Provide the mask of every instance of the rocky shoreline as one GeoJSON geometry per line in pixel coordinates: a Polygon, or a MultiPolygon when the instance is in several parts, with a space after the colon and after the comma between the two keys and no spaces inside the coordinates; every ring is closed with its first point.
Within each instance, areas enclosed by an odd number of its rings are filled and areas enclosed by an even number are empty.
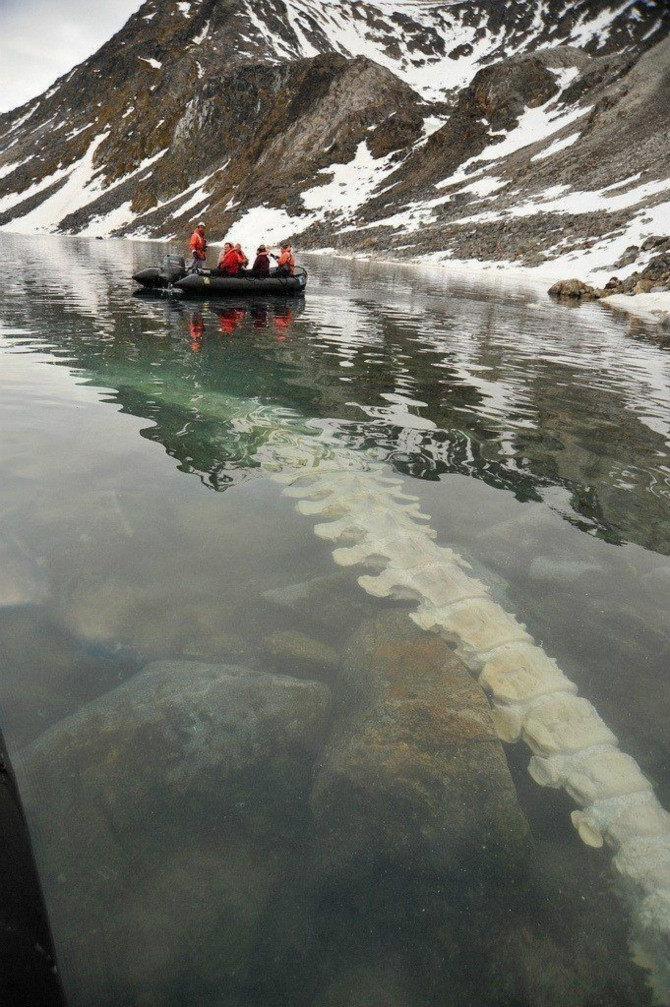
{"type": "Polygon", "coordinates": [[[645,252],[656,251],[646,264],[635,270],[623,280],[614,274],[601,289],[578,279],[559,280],[550,287],[548,293],[557,299],[578,300],[608,300],[612,306],[646,318],[664,326],[670,326],[670,237],[653,236],[641,246],[631,246],[617,262],[617,267],[623,268],[635,263],[645,252]],[[632,298],[642,296],[644,302],[628,303],[632,298]]]}

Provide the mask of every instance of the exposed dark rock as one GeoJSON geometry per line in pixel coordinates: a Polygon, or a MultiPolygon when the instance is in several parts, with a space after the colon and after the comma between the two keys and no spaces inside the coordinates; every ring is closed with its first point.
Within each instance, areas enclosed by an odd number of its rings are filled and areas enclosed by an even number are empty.
{"type": "Polygon", "coordinates": [[[601,292],[601,298],[604,298],[613,294],[621,293],[623,289],[623,282],[613,275],[606,283],[601,292]]]}
{"type": "MultiPolygon", "coordinates": [[[[332,164],[352,160],[358,145],[387,118],[389,108],[400,108],[404,114],[396,130],[376,143],[381,148],[406,151],[420,134],[423,120],[421,98],[389,71],[361,57],[352,61],[333,53],[273,66],[266,63],[228,64],[205,82],[174,126],[168,150],[154,168],[147,188],[151,198],[140,210],[146,227],[174,231],[175,207],[161,204],[184,188],[181,178],[184,171],[190,180],[219,171],[211,188],[214,192],[201,201],[209,206],[207,217],[210,227],[223,234],[239,214],[227,208],[232,202],[245,207],[263,205],[282,207],[290,204],[291,193],[296,203],[291,212],[300,211],[298,197],[301,189],[330,180],[319,172],[332,164]]],[[[94,215],[108,212],[119,200],[122,185],[61,222],[65,231],[78,231],[94,215]]],[[[127,196],[137,188],[132,180],[125,187],[127,196]]],[[[118,138],[127,158],[126,138],[118,138]]],[[[189,218],[183,220],[184,231],[188,232],[189,218]]]]}
{"type": "MultiPolygon", "coordinates": [[[[641,276],[643,279],[665,284],[670,281],[670,252],[664,252],[653,257],[642,271],[641,276]]],[[[667,240],[670,245],[670,238],[667,240]]]]}
{"type": "Polygon", "coordinates": [[[670,247],[670,237],[655,235],[649,237],[642,242],[641,247],[642,251],[648,251],[652,249],[664,250],[670,247]]]}
{"type": "Polygon", "coordinates": [[[634,245],[628,247],[620,257],[616,264],[618,268],[623,268],[633,263],[637,260],[640,250],[639,246],[634,245]]]}
{"type": "MultiPolygon", "coordinates": [[[[420,198],[421,187],[449,176],[461,163],[480,154],[489,143],[496,142],[492,135],[515,127],[525,107],[538,107],[558,92],[557,77],[548,69],[546,53],[516,56],[479,70],[470,85],[461,92],[447,123],[429,138],[428,142],[391,178],[394,201],[420,198]]],[[[383,194],[366,209],[366,216],[371,219],[383,208],[383,194]]],[[[572,49],[574,60],[588,62],[582,53],[572,49]]]]}
{"type": "MultiPolygon", "coordinates": [[[[663,251],[659,254],[653,256],[641,272],[636,270],[622,281],[615,276],[609,279],[600,293],[601,297],[605,298],[614,294],[627,294],[632,295],[653,292],[664,292],[670,290],[670,252],[663,251]]],[[[647,251],[651,248],[665,247],[666,242],[670,246],[670,239],[663,239],[655,237],[652,243],[647,245],[647,251]]],[[[634,262],[645,249],[643,244],[642,248],[637,249],[634,256],[630,261],[634,262]]],[[[621,265],[621,259],[617,265],[621,265]]]]}
{"type": "Polygon", "coordinates": [[[508,873],[524,857],[528,839],[527,825],[518,804],[501,745],[495,736],[485,695],[444,640],[419,631],[403,613],[392,613],[362,625],[345,654],[336,691],[336,717],[334,730],[322,757],[311,798],[325,863],[334,871],[372,871],[382,861],[420,872],[423,868],[447,875],[461,872],[474,864],[485,872],[504,859],[508,873]]]}
{"type": "Polygon", "coordinates": [[[78,1004],[181,1003],[180,992],[195,981],[200,1003],[203,988],[224,992],[226,1004],[241,1004],[259,924],[275,887],[310,831],[308,797],[313,761],[319,746],[329,705],[329,691],[322,685],[250,671],[242,667],[163,661],[147,667],[142,673],[48,731],[16,760],[19,777],[24,780],[28,815],[46,838],[39,845],[40,871],[57,939],[61,968],[78,1004]]]}
{"type": "Polygon", "coordinates": [[[557,282],[549,289],[548,293],[552,296],[558,298],[586,300],[596,299],[600,297],[600,292],[591,286],[578,279],[571,279],[557,282]]]}

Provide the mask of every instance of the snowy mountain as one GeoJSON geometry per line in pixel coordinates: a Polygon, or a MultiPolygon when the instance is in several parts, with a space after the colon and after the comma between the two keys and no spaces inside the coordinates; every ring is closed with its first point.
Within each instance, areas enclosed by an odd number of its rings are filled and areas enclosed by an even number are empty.
{"type": "Polygon", "coordinates": [[[185,238],[197,217],[206,216],[213,237],[221,240],[232,230],[246,242],[297,235],[302,246],[463,258],[509,259],[534,264],[570,250],[587,251],[601,241],[607,262],[633,240],[668,227],[670,80],[670,11],[662,3],[546,0],[512,4],[491,0],[466,3],[400,0],[196,0],[148,0],[115,37],[36,100],[0,117],[0,227],[10,230],[185,238]]]}

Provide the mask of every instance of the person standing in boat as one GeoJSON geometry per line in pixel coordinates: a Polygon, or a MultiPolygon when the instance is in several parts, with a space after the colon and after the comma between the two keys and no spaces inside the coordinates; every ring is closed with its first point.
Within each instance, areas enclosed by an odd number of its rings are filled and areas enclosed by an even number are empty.
{"type": "Polygon", "coordinates": [[[268,252],[265,245],[261,245],[257,250],[257,255],[250,273],[251,276],[263,279],[269,277],[270,267],[270,261],[268,252]]]}
{"type": "Polygon", "coordinates": [[[280,245],[280,256],[276,258],[277,264],[277,275],[284,277],[292,277],[295,273],[295,262],[290,243],[285,242],[280,245]]]}
{"type": "Polygon", "coordinates": [[[238,277],[242,262],[242,258],[231,242],[225,242],[218,262],[217,271],[220,275],[232,277],[238,277]]]}
{"type": "Polygon", "coordinates": [[[200,222],[193,233],[190,240],[190,250],[193,256],[191,266],[191,271],[200,272],[200,271],[206,259],[207,249],[207,244],[205,236],[205,227],[204,223],[200,222]]]}

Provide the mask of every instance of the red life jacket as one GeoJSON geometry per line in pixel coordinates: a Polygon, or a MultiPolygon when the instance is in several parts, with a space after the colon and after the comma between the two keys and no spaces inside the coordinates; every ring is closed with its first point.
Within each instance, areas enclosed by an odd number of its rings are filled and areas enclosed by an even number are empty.
{"type": "Polygon", "coordinates": [[[241,264],[241,259],[238,252],[234,248],[223,254],[218,264],[218,268],[231,276],[238,276],[241,264]]]}
{"type": "Polygon", "coordinates": [[[194,257],[202,261],[204,261],[206,257],[206,241],[204,237],[197,228],[193,233],[190,240],[190,250],[194,257]]]}
{"type": "Polygon", "coordinates": [[[292,251],[289,249],[284,249],[281,254],[278,261],[278,266],[281,267],[286,266],[290,276],[293,276],[295,271],[295,262],[292,251]]]}

